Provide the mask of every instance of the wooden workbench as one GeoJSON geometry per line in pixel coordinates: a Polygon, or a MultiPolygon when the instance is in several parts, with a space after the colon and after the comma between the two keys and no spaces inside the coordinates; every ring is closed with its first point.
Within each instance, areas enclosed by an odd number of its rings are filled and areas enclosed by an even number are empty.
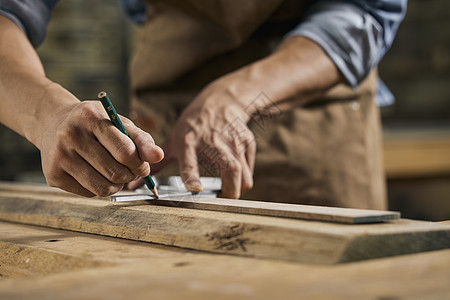
{"type": "Polygon", "coordinates": [[[352,225],[196,210],[177,207],[161,207],[140,203],[133,205],[113,205],[105,199],[87,199],[69,195],[56,190],[38,187],[0,185],[0,219],[9,221],[0,221],[0,299],[111,299],[132,298],[137,299],[160,298],[164,299],[223,298],[321,298],[360,299],[447,298],[450,294],[450,249],[450,225],[406,220],[389,221],[377,224],[352,225]]]}

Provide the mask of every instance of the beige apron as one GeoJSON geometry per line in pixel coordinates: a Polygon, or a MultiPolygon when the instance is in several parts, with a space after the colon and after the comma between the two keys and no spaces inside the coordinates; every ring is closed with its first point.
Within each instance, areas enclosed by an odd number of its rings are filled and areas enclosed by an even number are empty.
{"type": "MultiPolygon", "coordinates": [[[[270,54],[279,42],[283,35],[300,22],[302,13],[311,1],[255,0],[238,1],[234,0],[168,0],[148,2],[148,17],[143,29],[142,37],[131,64],[132,103],[130,115],[137,125],[150,132],[158,143],[162,143],[167,136],[182,111],[205,85],[218,77],[270,54]]],[[[248,124],[256,136],[257,152],[254,179],[255,187],[242,198],[270,201],[347,207],[381,209],[386,209],[385,186],[381,155],[381,129],[378,109],[374,102],[376,73],[372,73],[356,91],[342,84],[332,89],[316,104],[270,115],[263,120],[253,120],[248,124]]],[[[174,175],[176,168],[166,168],[164,175],[174,175]]],[[[255,95],[256,100],[264,101],[265,94],[255,95]]]]}

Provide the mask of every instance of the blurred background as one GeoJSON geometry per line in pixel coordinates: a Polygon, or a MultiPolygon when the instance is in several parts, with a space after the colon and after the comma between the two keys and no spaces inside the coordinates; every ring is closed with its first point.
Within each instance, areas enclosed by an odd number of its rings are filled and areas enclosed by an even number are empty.
{"type": "MultiPolygon", "coordinates": [[[[389,209],[401,211],[403,217],[417,219],[437,221],[450,219],[450,29],[450,0],[409,0],[407,15],[398,32],[395,42],[379,67],[380,75],[396,97],[396,104],[382,109],[384,133],[384,157],[388,188],[389,209]]],[[[100,0],[73,0],[59,2],[53,12],[45,41],[38,50],[49,78],[61,84],[81,99],[95,99],[100,90],[107,90],[119,113],[127,115],[128,99],[128,89],[127,76],[128,60],[139,37],[139,28],[124,18],[116,1],[100,0]]],[[[39,151],[22,137],[0,125],[0,180],[45,182],[41,172],[39,151]]]]}

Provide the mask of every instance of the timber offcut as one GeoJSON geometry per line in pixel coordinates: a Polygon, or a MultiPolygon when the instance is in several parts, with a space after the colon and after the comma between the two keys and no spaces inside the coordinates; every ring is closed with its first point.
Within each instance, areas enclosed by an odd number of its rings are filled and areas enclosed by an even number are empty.
{"type": "MultiPolygon", "coordinates": [[[[284,218],[184,208],[182,203],[176,199],[172,199],[174,206],[151,204],[146,201],[131,203],[113,203],[106,199],[97,198],[91,199],[76,196],[59,190],[41,186],[29,186],[1,183],[0,188],[0,220],[30,224],[121,238],[216,253],[299,262],[326,264],[332,264],[450,248],[450,225],[401,219],[369,224],[349,224],[284,218]]],[[[210,199],[212,204],[223,199],[210,199]]]]}

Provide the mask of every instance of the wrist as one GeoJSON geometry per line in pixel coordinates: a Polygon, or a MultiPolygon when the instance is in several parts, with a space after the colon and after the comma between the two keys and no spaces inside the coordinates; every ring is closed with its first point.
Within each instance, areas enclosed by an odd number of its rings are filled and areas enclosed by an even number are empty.
{"type": "Polygon", "coordinates": [[[263,81],[266,79],[261,76],[261,60],[250,65],[244,67],[221,78],[212,83],[213,89],[216,90],[221,90],[224,96],[223,99],[228,99],[221,105],[233,106],[238,108],[242,113],[240,117],[247,123],[253,115],[265,107],[273,104],[274,103],[271,99],[270,93],[268,89],[268,85],[263,81]]]}
{"type": "Polygon", "coordinates": [[[313,101],[336,84],[343,82],[343,78],[335,65],[318,44],[306,38],[299,36],[286,39],[275,52],[268,56],[223,77],[218,80],[241,108],[251,116],[276,110],[280,107],[284,110],[313,101]]]}
{"type": "Polygon", "coordinates": [[[70,110],[72,106],[73,106],[80,102],[75,96],[58,84],[50,81],[49,81],[42,87],[42,91],[41,95],[30,109],[29,114],[29,121],[23,129],[25,137],[39,149],[43,149],[41,143],[43,134],[51,128],[57,128],[60,121],[70,110]]]}

